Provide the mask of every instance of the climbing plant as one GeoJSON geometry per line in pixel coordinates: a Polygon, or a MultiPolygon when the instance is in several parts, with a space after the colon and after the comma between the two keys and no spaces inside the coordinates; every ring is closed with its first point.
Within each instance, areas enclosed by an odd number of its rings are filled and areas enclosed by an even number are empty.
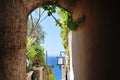
{"type": "MultiPolygon", "coordinates": [[[[75,20],[72,18],[71,14],[62,8],[59,7],[59,8],[55,5],[46,5],[42,6],[42,7],[46,12],[47,10],[48,16],[52,16],[55,20],[57,25],[61,27],[63,27],[63,25],[66,25],[69,29],[73,31],[77,30],[78,27],[82,24],[83,24],[86,18],[85,15],[84,15],[79,18],[75,20]],[[53,16],[53,12],[54,14],[55,12],[59,12],[58,15],[60,13],[60,15],[64,14],[66,17],[66,21],[65,19],[64,22],[62,22],[58,21],[63,19],[57,19],[53,16]],[[62,12],[60,12],[60,11],[61,11],[62,12]],[[65,14],[64,13],[65,11],[65,14]]],[[[65,16],[60,16],[63,18],[65,16]]]]}
{"type": "Polygon", "coordinates": [[[66,66],[69,67],[69,54],[68,43],[67,39],[68,33],[70,30],[68,27],[67,23],[68,19],[69,12],[65,11],[64,9],[60,8],[57,13],[61,16],[61,20],[60,18],[59,21],[63,27],[61,29],[61,34],[62,42],[66,52],[66,66]]]}

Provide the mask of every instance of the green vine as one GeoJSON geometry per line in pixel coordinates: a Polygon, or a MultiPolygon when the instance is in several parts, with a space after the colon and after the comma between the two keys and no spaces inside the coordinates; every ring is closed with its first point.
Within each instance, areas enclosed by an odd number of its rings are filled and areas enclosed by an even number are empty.
{"type": "Polygon", "coordinates": [[[70,30],[74,31],[78,29],[76,28],[80,27],[78,26],[84,23],[83,22],[85,21],[85,16],[84,15],[81,17],[75,20],[73,19],[71,15],[68,15],[67,26],[70,30]]]}
{"type": "MultiPolygon", "coordinates": [[[[62,24],[66,24],[67,27],[68,27],[68,29],[74,31],[77,30],[78,27],[79,27],[79,25],[83,24],[86,18],[84,14],[83,16],[75,20],[72,18],[71,14],[68,12],[61,8],[58,9],[56,5],[44,5],[42,8],[47,11],[49,11],[47,12],[48,13],[48,16],[52,16],[55,20],[56,21],[56,25],[60,26],[60,27],[63,27],[63,25],[62,24]],[[62,23],[60,21],[59,19],[57,20],[52,14],[57,12],[56,12],[61,10],[62,13],[60,13],[61,14],[67,13],[67,14],[65,14],[67,16],[67,19],[66,19],[67,20],[62,23]]],[[[59,14],[59,13],[58,14],[59,14]]],[[[62,17],[62,16],[61,17],[62,17]]]]}

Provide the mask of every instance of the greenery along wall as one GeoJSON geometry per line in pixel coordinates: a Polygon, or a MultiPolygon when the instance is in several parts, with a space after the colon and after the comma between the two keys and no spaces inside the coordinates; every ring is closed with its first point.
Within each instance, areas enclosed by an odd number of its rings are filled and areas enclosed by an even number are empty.
{"type": "Polygon", "coordinates": [[[61,19],[59,19],[59,23],[60,22],[62,27],[61,30],[61,34],[62,42],[66,52],[66,66],[69,67],[69,54],[68,43],[67,39],[68,33],[70,29],[68,27],[68,18],[70,14],[70,13],[61,8],[59,8],[58,13],[61,17],[61,19]]]}

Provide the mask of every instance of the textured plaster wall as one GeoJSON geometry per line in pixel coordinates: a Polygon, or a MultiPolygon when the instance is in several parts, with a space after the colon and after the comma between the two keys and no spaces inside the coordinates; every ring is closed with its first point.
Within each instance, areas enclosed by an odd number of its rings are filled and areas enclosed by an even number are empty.
{"type": "Polygon", "coordinates": [[[85,0],[78,0],[74,9],[73,16],[74,19],[76,19],[84,14],[86,16],[86,20],[78,29],[78,31],[73,31],[72,34],[72,50],[73,64],[74,76],[75,80],[115,80],[117,77],[117,75],[112,74],[117,72],[116,71],[114,67],[116,67],[116,63],[115,58],[117,56],[115,52],[117,51],[119,52],[117,47],[115,46],[118,45],[116,41],[117,41],[117,32],[118,20],[115,20],[119,18],[118,7],[116,3],[115,5],[115,1],[113,2],[105,0],[91,0],[93,1],[85,0]],[[112,56],[114,55],[115,57],[112,56]]]}

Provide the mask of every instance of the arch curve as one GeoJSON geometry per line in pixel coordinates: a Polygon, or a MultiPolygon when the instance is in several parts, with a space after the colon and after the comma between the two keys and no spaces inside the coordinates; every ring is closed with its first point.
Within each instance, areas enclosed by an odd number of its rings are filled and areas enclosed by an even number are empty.
{"type": "Polygon", "coordinates": [[[40,6],[47,5],[56,5],[63,8],[71,13],[72,13],[75,5],[77,1],[78,0],[23,0],[24,2],[24,4],[27,10],[27,14],[29,15],[33,10],[40,6]]]}

